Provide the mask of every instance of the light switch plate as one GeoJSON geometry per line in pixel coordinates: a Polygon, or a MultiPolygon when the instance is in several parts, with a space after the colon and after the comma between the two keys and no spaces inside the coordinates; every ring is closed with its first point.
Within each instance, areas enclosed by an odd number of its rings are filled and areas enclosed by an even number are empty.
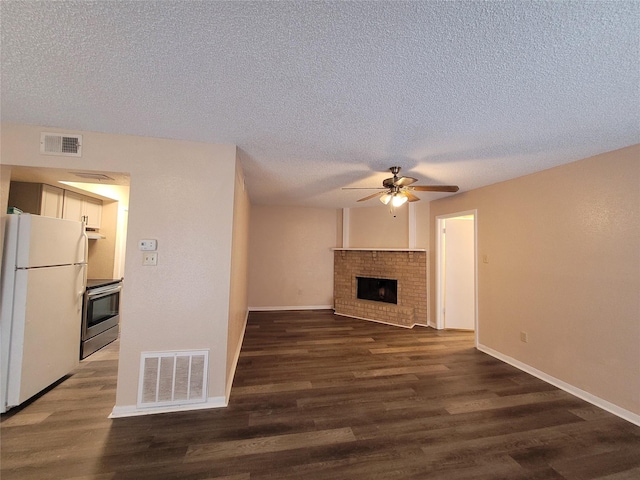
{"type": "Polygon", "coordinates": [[[153,239],[144,239],[139,241],[139,250],[144,251],[153,251],[157,250],[157,240],[153,239]]]}

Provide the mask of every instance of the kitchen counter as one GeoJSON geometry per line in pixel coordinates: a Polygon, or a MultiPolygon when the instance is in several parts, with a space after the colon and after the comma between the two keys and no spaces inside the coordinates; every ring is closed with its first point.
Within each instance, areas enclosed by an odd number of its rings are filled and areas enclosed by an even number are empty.
{"type": "Polygon", "coordinates": [[[118,278],[120,279],[87,279],[86,289],[91,289],[109,285],[116,284],[122,282],[123,278],[118,278]]]}

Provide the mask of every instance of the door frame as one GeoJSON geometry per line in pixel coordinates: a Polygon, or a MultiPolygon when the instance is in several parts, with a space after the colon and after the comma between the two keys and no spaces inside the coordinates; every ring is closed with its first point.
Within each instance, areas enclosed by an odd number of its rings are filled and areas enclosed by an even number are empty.
{"type": "Polygon", "coordinates": [[[479,329],[478,314],[478,214],[477,209],[473,209],[449,214],[436,216],[435,220],[436,236],[435,234],[436,246],[436,329],[440,330],[445,328],[445,323],[443,313],[444,304],[443,300],[444,288],[444,265],[445,255],[443,229],[447,219],[455,218],[464,216],[473,215],[474,229],[474,236],[473,240],[474,244],[474,297],[473,301],[474,309],[474,327],[475,345],[478,346],[478,333],[479,329]]]}

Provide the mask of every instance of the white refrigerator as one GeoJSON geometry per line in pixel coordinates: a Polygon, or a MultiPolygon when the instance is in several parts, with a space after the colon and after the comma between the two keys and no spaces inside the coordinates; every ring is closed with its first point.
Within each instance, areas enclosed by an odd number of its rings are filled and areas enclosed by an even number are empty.
{"type": "Polygon", "coordinates": [[[82,305],[86,282],[87,239],[83,223],[67,220],[28,214],[7,215],[0,290],[0,373],[0,413],[21,404],[73,370],[79,363],[82,305]]]}

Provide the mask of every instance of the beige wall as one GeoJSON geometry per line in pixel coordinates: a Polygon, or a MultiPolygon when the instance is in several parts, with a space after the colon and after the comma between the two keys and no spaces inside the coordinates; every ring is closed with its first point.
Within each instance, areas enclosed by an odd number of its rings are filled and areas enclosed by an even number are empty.
{"type": "Polygon", "coordinates": [[[330,249],[337,246],[337,230],[339,211],[335,209],[319,209],[313,208],[257,206],[253,205],[251,211],[249,252],[249,307],[253,309],[266,309],[304,307],[327,307],[333,305],[333,253],[330,249]]]}
{"type": "Polygon", "coordinates": [[[352,208],[349,212],[349,248],[407,248],[409,244],[409,227],[408,204],[395,209],[394,215],[389,213],[389,208],[377,201],[377,205],[370,207],[352,208]]]}
{"type": "MultiPolygon", "coordinates": [[[[126,408],[136,404],[140,352],[205,348],[210,350],[209,381],[209,396],[218,401],[224,398],[226,386],[227,346],[230,292],[234,183],[227,180],[235,176],[236,150],[234,145],[218,145],[140,137],[83,132],[83,158],[44,156],[39,154],[39,137],[45,127],[2,124],[2,163],[7,165],[98,170],[129,173],[131,179],[129,203],[125,282],[122,303],[122,328],[116,406],[126,408]],[[142,255],[136,242],[146,238],[158,239],[158,265],[154,267],[142,266],[142,255]]],[[[46,127],[49,132],[72,132],[46,127]]]]}
{"type": "Polygon", "coordinates": [[[429,249],[429,201],[420,201],[401,206],[395,210],[395,217],[389,213],[389,208],[377,202],[374,206],[349,209],[349,248],[406,248],[429,249]],[[415,244],[411,245],[411,233],[415,244]]]}
{"type": "Polygon", "coordinates": [[[429,234],[430,212],[430,202],[422,201],[413,203],[415,223],[415,239],[416,241],[415,248],[429,250],[430,243],[429,245],[430,238],[429,234]]]}
{"type": "MultiPolygon", "coordinates": [[[[433,202],[430,208],[432,232],[436,216],[477,209],[478,256],[487,255],[488,263],[478,262],[479,344],[633,413],[640,414],[640,294],[640,146],[636,145],[534,174],[433,202]],[[520,331],[528,332],[528,344],[520,341],[520,331]]],[[[431,277],[435,278],[435,258],[431,254],[431,277]]],[[[430,305],[435,308],[435,293],[432,287],[430,305]]]]}
{"type": "Polygon", "coordinates": [[[247,298],[249,226],[250,216],[250,202],[248,194],[244,187],[244,176],[240,162],[236,162],[235,186],[233,212],[233,224],[231,262],[229,325],[228,329],[227,372],[226,395],[228,400],[234,374],[242,343],[248,313],[247,298]]]}
{"type": "MultiPolygon", "coordinates": [[[[251,210],[249,280],[249,308],[254,309],[329,307],[333,306],[333,263],[332,248],[345,246],[342,242],[343,210],[319,209],[297,207],[255,206],[251,210]]],[[[370,207],[348,209],[347,213],[348,223],[348,248],[407,248],[409,244],[409,210],[407,205],[397,209],[396,218],[389,214],[388,208],[381,204],[370,207]]],[[[417,202],[414,206],[416,248],[428,249],[429,202],[417,202]]]]}

